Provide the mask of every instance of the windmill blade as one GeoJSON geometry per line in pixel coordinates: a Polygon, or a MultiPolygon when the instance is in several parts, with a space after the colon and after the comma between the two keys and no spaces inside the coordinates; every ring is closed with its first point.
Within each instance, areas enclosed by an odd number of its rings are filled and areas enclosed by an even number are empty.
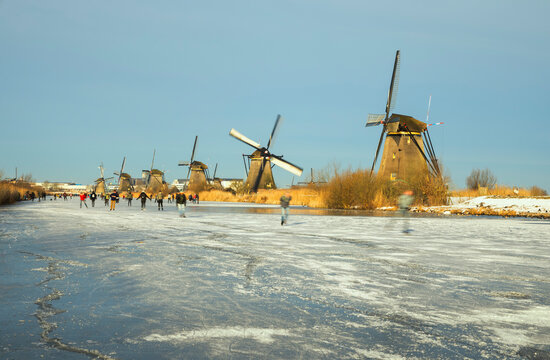
{"type": "Polygon", "coordinates": [[[109,180],[115,178],[113,177],[109,177],[107,178],[103,178],[104,181],[109,180]]]}
{"type": "Polygon", "coordinates": [[[378,145],[375,155],[373,163],[371,169],[371,174],[373,173],[375,165],[376,165],[377,160],[382,142],[385,131],[385,125],[383,130],[382,128],[382,130],[378,145]]]}
{"type": "Polygon", "coordinates": [[[427,114],[426,123],[429,123],[429,116],[430,110],[431,100],[431,96],[430,94],[429,99],[427,114]]]}
{"type": "Polygon", "coordinates": [[[230,135],[239,140],[253,147],[258,150],[262,149],[260,144],[253,141],[237,131],[238,130],[232,129],[231,128],[229,135],[230,135]]]}
{"type": "Polygon", "coordinates": [[[126,159],[126,157],[124,157],[123,160],[121,167],[120,173],[117,175],[119,175],[118,182],[120,184],[121,177],[123,172],[126,159]]]}
{"type": "Polygon", "coordinates": [[[189,162],[185,161],[180,161],[179,163],[178,161],[178,166],[189,166],[190,164],[189,162]]]}
{"type": "Polygon", "coordinates": [[[101,165],[99,167],[101,175],[101,178],[105,177],[104,176],[104,172],[103,163],[101,163],[101,165]]]}
{"type": "Polygon", "coordinates": [[[215,179],[216,178],[216,174],[218,165],[218,163],[216,163],[215,168],[212,179],[215,179]]]}
{"type": "Polygon", "coordinates": [[[282,158],[277,156],[271,155],[271,162],[272,162],[276,165],[294,174],[297,176],[301,176],[303,171],[303,169],[287,161],[282,159],[282,158]]]}
{"type": "Polygon", "coordinates": [[[386,120],[389,116],[389,114],[395,106],[398,87],[399,80],[400,64],[400,52],[401,51],[397,50],[391,80],[386,107],[386,120]]]}
{"type": "Polygon", "coordinates": [[[367,127],[372,126],[376,126],[384,123],[385,118],[385,114],[368,114],[367,122],[365,126],[367,127]]]}
{"type": "Polygon", "coordinates": [[[154,149],[153,157],[151,166],[151,170],[153,170],[154,166],[154,161],[156,153],[156,149],[154,149]]]}
{"type": "Polygon", "coordinates": [[[195,138],[195,139],[193,148],[191,157],[190,164],[192,164],[194,160],[194,156],[197,143],[198,137],[197,135],[195,138]]]}
{"type": "Polygon", "coordinates": [[[282,122],[283,118],[278,113],[276,120],[271,134],[267,145],[267,149],[269,149],[276,136],[278,132],[278,130],[282,122]]]}

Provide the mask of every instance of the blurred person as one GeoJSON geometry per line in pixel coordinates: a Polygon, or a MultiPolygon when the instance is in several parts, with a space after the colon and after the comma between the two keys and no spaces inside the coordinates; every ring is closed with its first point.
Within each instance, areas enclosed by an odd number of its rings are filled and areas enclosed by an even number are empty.
{"type": "Polygon", "coordinates": [[[107,193],[105,193],[103,197],[104,201],[104,205],[107,206],[109,203],[109,197],[107,193]]]}
{"type": "Polygon", "coordinates": [[[133,195],[132,192],[129,191],[127,197],[128,204],[126,205],[131,206],[132,206],[133,195]]]}
{"type": "Polygon", "coordinates": [[[403,219],[403,233],[408,233],[412,231],[409,226],[410,219],[409,214],[410,207],[414,200],[413,193],[411,190],[406,190],[400,195],[398,199],[398,203],[399,213],[403,219]]]}
{"type": "Polygon", "coordinates": [[[180,194],[179,193],[176,195],[176,199],[175,199],[179,214],[181,214],[178,216],[185,218],[185,212],[187,200],[187,196],[184,193],[180,194]]]}
{"type": "Polygon", "coordinates": [[[97,198],[97,193],[96,195],[95,191],[92,191],[89,197],[91,201],[92,207],[95,207],[95,202],[97,198]]]}
{"type": "Polygon", "coordinates": [[[280,197],[281,213],[281,225],[283,225],[287,223],[289,212],[289,205],[292,198],[289,193],[287,193],[280,197]]]}
{"type": "Polygon", "coordinates": [[[160,212],[161,208],[163,211],[163,196],[162,192],[159,191],[159,192],[156,197],[156,200],[158,205],[158,209],[160,212]]]}
{"type": "Polygon", "coordinates": [[[119,195],[116,189],[111,193],[110,198],[110,211],[114,211],[115,209],[116,204],[119,200],[119,195]]]}
{"type": "Polygon", "coordinates": [[[82,204],[84,204],[88,209],[87,203],[86,205],[86,200],[87,194],[83,192],[81,192],[80,195],[80,208],[82,208],[82,204]]]}
{"type": "Polygon", "coordinates": [[[141,210],[145,210],[146,206],[146,201],[148,198],[151,199],[143,190],[138,197],[139,198],[141,199],[141,210]]]}

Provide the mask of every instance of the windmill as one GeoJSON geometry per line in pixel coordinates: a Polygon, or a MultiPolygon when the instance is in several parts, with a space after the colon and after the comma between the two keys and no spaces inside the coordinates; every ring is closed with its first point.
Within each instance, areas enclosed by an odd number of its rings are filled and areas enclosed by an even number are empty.
{"type": "Polygon", "coordinates": [[[373,173],[384,137],[386,135],[383,152],[378,175],[385,179],[404,179],[412,175],[429,169],[432,174],[439,176],[440,172],[429,136],[427,124],[410,116],[392,113],[396,100],[398,86],[400,66],[400,51],[397,49],[388,95],[385,114],[369,114],[366,127],[382,125],[382,130],[370,173],[373,173]],[[423,143],[427,144],[426,151],[423,143]]]}
{"type": "Polygon", "coordinates": [[[188,183],[187,190],[197,193],[206,189],[207,187],[208,170],[208,166],[201,162],[194,159],[198,136],[196,136],[193,147],[191,157],[189,162],[179,162],[177,166],[187,166],[189,167],[187,175],[188,183]]]}
{"type": "Polygon", "coordinates": [[[221,182],[221,179],[216,177],[217,170],[218,166],[218,163],[216,163],[214,171],[212,178],[209,179],[210,186],[214,189],[219,190],[223,190],[223,186],[221,182]]]}
{"type": "Polygon", "coordinates": [[[146,182],[146,191],[149,193],[155,194],[160,191],[164,192],[167,186],[164,181],[164,171],[159,170],[154,168],[154,164],[156,152],[156,149],[154,149],[152,162],[150,170],[143,170],[142,173],[147,173],[146,182]]]}
{"type": "Polygon", "coordinates": [[[104,175],[104,170],[103,163],[101,163],[99,167],[100,171],[101,177],[95,180],[95,183],[94,190],[98,195],[101,194],[105,194],[106,192],[106,180],[112,179],[114,177],[105,178],[104,175]]]}
{"type": "MultiPolygon", "coordinates": [[[[283,156],[274,155],[270,153],[269,149],[273,142],[276,134],[282,121],[282,117],[278,115],[267,145],[267,147],[261,147],[261,145],[251,140],[234,129],[231,128],[230,135],[256,149],[251,155],[243,155],[243,159],[247,157],[250,163],[245,187],[252,192],[257,192],[258,189],[274,189],[276,188],[272,173],[272,163],[298,176],[301,176],[303,169],[283,159],[283,156]]],[[[245,161],[245,171],[246,169],[246,159],[245,161]]]]}
{"type": "Polygon", "coordinates": [[[115,172],[112,174],[117,175],[118,175],[118,192],[130,192],[134,189],[131,183],[131,177],[128,173],[124,173],[124,169],[126,158],[125,156],[122,163],[120,172],[115,172]]]}

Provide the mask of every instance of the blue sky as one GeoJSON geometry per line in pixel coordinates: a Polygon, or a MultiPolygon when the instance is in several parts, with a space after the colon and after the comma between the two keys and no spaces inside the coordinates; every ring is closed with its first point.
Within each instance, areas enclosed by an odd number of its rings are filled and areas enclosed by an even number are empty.
{"type": "MultiPolygon", "coordinates": [[[[381,129],[363,127],[368,113],[383,113],[396,49],[401,49],[401,75],[395,112],[425,120],[429,95],[433,95],[429,122],[446,122],[430,130],[435,149],[457,188],[465,187],[465,179],[473,168],[490,168],[502,185],[540,186],[550,191],[549,135],[546,108],[550,87],[550,26],[546,18],[550,11],[549,1],[462,1],[458,2],[424,1],[295,1],[46,1],[0,0],[0,119],[2,131],[0,169],[10,176],[16,167],[38,180],[90,183],[99,176],[98,164],[103,161],[107,173],[118,171],[123,157],[127,157],[126,171],[135,176],[150,166],[153,149],[157,149],[156,167],[167,170],[167,180],[185,177],[187,171],[176,164],[190,157],[195,135],[199,136],[196,159],[218,168],[218,177],[245,177],[241,155],[251,149],[228,135],[232,126],[255,141],[266,144],[277,114],[285,118],[271,151],[306,169],[320,169],[335,163],[344,168],[370,168],[381,129]]],[[[281,169],[273,170],[278,186],[290,184],[292,175],[281,169]]]]}

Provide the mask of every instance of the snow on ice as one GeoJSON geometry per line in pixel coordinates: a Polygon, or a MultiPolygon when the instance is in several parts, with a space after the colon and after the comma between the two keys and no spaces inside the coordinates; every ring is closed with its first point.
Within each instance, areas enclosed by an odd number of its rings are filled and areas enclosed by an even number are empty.
{"type": "MultiPolygon", "coordinates": [[[[121,202],[113,213],[101,204],[81,210],[77,201],[58,200],[0,208],[1,334],[0,354],[6,358],[79,358],[80,354],[107,359],[248,358],[437,359],[550,359],[550,221],[537,219],[440,216],[411,216],[412,234],[402,234],[403,219],[392,216],[335,216],[293,207],[288,226],[280,226],[279,207],[244,204],[203,203],[189,206],[186,219],[179,218],[175,206],[165,203],[165,211],[158,211],[151,201],[145,212],[121,202]]],[[[492,201],[488,198],[471,201],[470,205],[492,201]]]]}

